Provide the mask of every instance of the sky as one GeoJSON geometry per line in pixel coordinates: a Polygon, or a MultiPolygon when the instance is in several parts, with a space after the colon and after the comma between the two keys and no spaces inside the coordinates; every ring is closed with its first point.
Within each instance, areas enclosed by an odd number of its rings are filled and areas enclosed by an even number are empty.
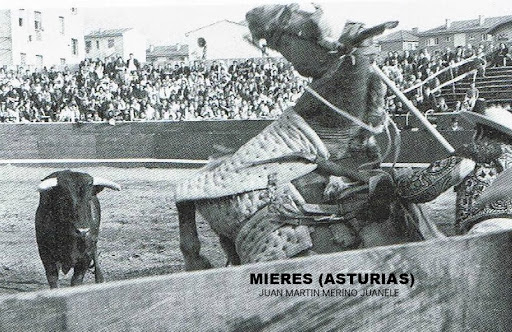
{"type": "MultiPolygon", "coordinates": [[[[0,7],[10,6],[14,8],[61,7],[77,7],[83,15],[86,31],[102,28],[111,28],[130,27],[135,28],[146,36],[149,44],[162,45],[183,42],[185,32],[225,19],[238,22],[244,20],[245,13],[252,8],[265,3],[276,3],[271,0],[152,0],[67,0],[53,1],[19,0],[8,5],[4,0],[0,7]]],[[[333,27],[333,31],[340,31],[347,20],[360,21],[370,26],[391,20],[397,20],[401,22],[395,30],[417,28],[421,31],[444,24],[447,17],[453,21],[477,18],[480,14],[488,17],[497,16],[512,15],[512,0],[430,0],[341,0],[337,1],[327,0],[312,1],[323,6],[327,18],[333,27]]],[[[289,3],[285,1],[277,1],[277,3],[289,3]]],[[[312,2],[300,1],[307,4],[312,2]]]]}

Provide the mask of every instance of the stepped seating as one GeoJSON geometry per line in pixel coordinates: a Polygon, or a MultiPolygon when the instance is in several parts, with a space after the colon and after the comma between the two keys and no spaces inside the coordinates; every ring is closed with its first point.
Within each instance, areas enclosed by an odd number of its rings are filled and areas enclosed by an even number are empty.
{"type": "MultiPolygon", "coordinates": [[[[507,67],[487,68],[485,72],[485,77],[477,76],[475,83],[476,83],[476,87],[479,91],[479,97],[487,100],[489,104],[512,104],[512,67],[507,67]]],[[[463,101],[466,92],[470,87],[474,77],[470,76],[456,83],[455,86],[449,85],[441,89],[441,96],[443,96],[450,107],[453,107],[457,101],[463,101]]]]}

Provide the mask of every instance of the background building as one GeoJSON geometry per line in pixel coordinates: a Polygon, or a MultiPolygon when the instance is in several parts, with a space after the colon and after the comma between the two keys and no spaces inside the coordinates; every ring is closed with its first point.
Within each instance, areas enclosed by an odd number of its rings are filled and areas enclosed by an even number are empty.
{"type": "Polygon", "coordinates": [[[481,15],[477,19],[458,21],[453,21],[446,19],[445,24],[436,28],[421,32],[419,35],[419,48],[426,48],[430,51],[446,49],[448,47],[452,49],[459,46],[476,45],[490,43],[497,40],[507,41],[512,39],[512,15],[497,17],[490,17],[486,18],[481,15]]]}
{"type": "MultiPolygon", "coordinates": [[[[249,30],[245,23],[239,23],[228,20],[222,20],[186,33],[187,42],[189,46],[190,56],[191,60],[199,59],[203,58],[208,60],[219,59],[258,58],[262,56],[262,52],[247,42],[243,36],[250,36],[249,30]],[[201,46],[203,41],[205,46],[201,46]]],[[[268,49],[268,56],[280,56],[278,53],[268,49]]]]}
{"type": "Polygon", "coordinates": [[[129,54],[133,53],[135,58],[141,63],[146,62],[146,37],[131,28],[121,28],[119,29],[113,29],[99,30],[88,33],[85,37],[85,57],[87,58],[104,60],[107,58],[116,58],[120,56],[125,60],[129,58],[129,54]]]}
{"type": "Polygon", "coordinates": [[[75,8],[67,9],[30,9],[0,10],[0,65],[9,66],[21,66],[40,68],[44,66],[78,64],[84,57],[83,20],[79,11],[75,8]]]}
{"type": "Polygon", "coordinates": [[[156,46],[151,45],[148,50],[147,48],[146,55],[146,61],[152,63],[163,63],[177,61],[188,61],[189,55],[189,46],[181,44],[174,44],[176,45],[156,46]]]}
{"type": "Polygon", "coordinates": [[[417,50],[419,40],[417,27],[410,31],[404,30],[397,31],[384,36],[377,41],[380,46],[381,52],[386,53],[390,51],[417,50]]]}

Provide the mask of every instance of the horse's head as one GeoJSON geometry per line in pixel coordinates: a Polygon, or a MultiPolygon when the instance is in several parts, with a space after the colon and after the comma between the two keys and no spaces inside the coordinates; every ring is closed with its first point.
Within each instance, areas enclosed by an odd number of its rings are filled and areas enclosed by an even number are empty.
{"type": "Polygon", "coordinates": [[[279,27],[279,19],[286,9],[286,6],[282,5],[274,4],[272,5],[268,5],[257,7],[253,9],[246,13],[246,17],[253,40],[258,41],[261,39],[270,39],[276,32],[279,27]]]}
{"type": "Polygon", "coordinates": [[[305,39],[317,39],[322,32],[319,29],[319,25],[315,22],[317,17],[321,17],[321,9],[318,7],[305,8],[295,3],[287,5],[273,4],[260,6],[253,9],[246,14],[246,19],[248,23],[253,39],[257,41],[261,39],[266,39],[270,47],[274,49],[278,47],[278,42],[279,36],[283,33],[289,33],[298,34],[305,39]]]}
{"type": "Polygon", "coordinates": [[[323,19],[322,10],[318,7],[307,8],[301,7],[297,4],[283,5],[272,4],[254,8],[245,15],[254,42],[258,43],[261,39],[265,39],[268,47],[279,52],[294,65],[295,69],[304,76],[315,78],[319,78],[335,60],[337,56],[331,52],[335,47],[329,48],[322,45],[322,41],[329,39],[330,30],[323,19]]]}
{"type": "Polygon", "coordinates": [[[317,6],[306,8],[294,3],[287,5],[274,4],[261,6],[253,9],[246,14],[246,18],[254,42],[258,42],[262,39],[266,40],[268,47],[281,53],[287,60],[291,62],[301,75],[316,79],[322,77],[341,55],[349,53],[355,48],[362,46],[365,41],[376,35],[380,34],[386,29],[395,27],[398,22],[390,22],[365,30],[362,23],[347,23],[341,37],[337,40],[331,36],[331,30],[323,14],[323,10],[317,6]]]}

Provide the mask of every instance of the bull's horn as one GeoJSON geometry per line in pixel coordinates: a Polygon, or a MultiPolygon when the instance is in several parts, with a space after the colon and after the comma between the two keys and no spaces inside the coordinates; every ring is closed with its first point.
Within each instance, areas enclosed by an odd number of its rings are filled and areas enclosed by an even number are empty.
{"type": "Polygon", "coordinates": [[[93,185],[96,186],[101,186],[118,191],[121,189],[121,186],[118,184],[112,181],[99,177],[94,177],[93,180],[93,185]]]}
{"type": "Polygon", "coordinates": [[[37,189],[39,192],[43,192],[48,190],[58,185],[57,178],[50,178],[43,181],[38,185],[37,189]]]}

